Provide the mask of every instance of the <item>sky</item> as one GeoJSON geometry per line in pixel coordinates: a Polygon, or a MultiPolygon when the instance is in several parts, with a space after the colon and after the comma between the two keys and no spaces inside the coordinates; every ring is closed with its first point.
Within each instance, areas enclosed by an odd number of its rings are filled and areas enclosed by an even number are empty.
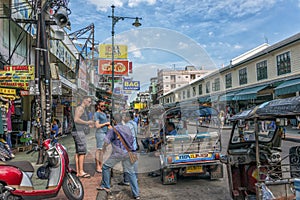
{"type": "Polygon", "coordinates": [[[69,5],[71,12],[70,17],[72,32],[79,30],[94,22],[95,28],[95,44],[111,44],[112,19],[108,17],[112,15],[111,5],[115,6],[114,15],[124,17],[139,17],[142,24],[139,28],[132,26],[134,19],[119,20],[115,25],[115,44],[124,44],[128,46],[128,59],[133,62],[133,72],[130,76],[136,81],[141,81],[141,89],[149,87],[150,77],[157,77],[157,69],[182,69],[190,64],[200,69],[218,69],[229,64],[232,59],[264,43],[272,45],[293,35],[300,32],[300,0],[184,0],[88,0],[84,1],[70,0],[69,5]]]}

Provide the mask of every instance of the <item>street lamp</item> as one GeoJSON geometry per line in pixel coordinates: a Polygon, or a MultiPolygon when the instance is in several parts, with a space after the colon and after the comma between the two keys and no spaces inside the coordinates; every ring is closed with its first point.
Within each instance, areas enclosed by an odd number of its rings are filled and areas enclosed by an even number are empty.
{"type": "MultiPolygon", "coordinates": [[[[115,32],[114,29],[115,25],[119,20],[130,19],[135,19],[135,22],[131,24],[136,27],[142,26],[140,25],[142,24],[138,21],[142,19],[143,18],[135,17],[131,17],[115,16],[114,13],[115,6],[113,5],[111,6],[112,10],[112,15],[107,17],[112,18],[112,32],[111,30],[112,37],[112,55],[111,59],[112,65],[112,82],[111,86],[112,96],[112,112],[113,114],[114,104],[114,99],[113,95],[114,91],[114,58],[114,36],[115,32]]],[[[113,116],[111,113],[111,117],[113,116]]]]}

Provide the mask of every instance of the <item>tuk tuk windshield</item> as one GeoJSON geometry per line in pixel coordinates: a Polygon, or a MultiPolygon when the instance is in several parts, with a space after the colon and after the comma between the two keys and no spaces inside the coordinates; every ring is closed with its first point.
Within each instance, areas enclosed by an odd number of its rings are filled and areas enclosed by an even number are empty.
{"type": "MultiPolygon", "coordinates": [[[[252,121],[241,121],[241,120],[236,122],[231,143],[236,143],[255,142],[255,129],[254,122],[252,121]]],[[[275,121],[269,120],[259,120],[258,123],[258,138],[260,142],[270,142],[272,139],[274,135],[276,127],[276,125],[275,121]]]]}

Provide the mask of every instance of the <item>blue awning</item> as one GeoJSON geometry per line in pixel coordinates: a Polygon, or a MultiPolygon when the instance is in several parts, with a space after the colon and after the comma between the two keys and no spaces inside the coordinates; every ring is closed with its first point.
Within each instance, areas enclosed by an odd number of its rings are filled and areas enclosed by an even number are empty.
{"type": "Polygon", "coordinates": [[[210,95],[210,100],[211,102],[215,102],[218,101],[219,97],[219,95],[212,95],[211,97],[210,95]]]}
{"type": "Polygon", "coordinates": [[[234,92],[229,92],[221,96],[220,95],[219,101],[232,101],[232,100],[237,92],[236,91],[234,92]]]}
{"type": "Polygon", "coordinates": [[[300,91],[300,78],[296,79],[288,80],[284,82],[275,88],[275,94],[276,96],[281,95],[287,94],[294,93],[298,91],[300,91]]]}
{"type": "Polygon", "coordinates": [[[269,85],[264,85],[266,86],[259,86],[251,88],[244,89],[241,91],[235,94],[232,100],[245,100],[256,99],[257,95],[257,93],[261,90],[262,90],[268,86],[269,85]]]}
{"type": "Polygon", "coordinates": [[[201,103],[208,102],[210,101],[210,96],[206,96],[205,97],[201,97],[197,100],[201,103]]]}

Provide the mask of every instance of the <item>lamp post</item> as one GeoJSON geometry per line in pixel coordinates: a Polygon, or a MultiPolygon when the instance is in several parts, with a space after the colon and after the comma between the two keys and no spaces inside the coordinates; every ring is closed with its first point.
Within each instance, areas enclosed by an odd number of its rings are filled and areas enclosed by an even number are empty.
{"type": "Polygon", "coordinates": [[[111,6],[112,10],[112,15],[107,17],[112,18],[112,32],[111,30],[112,38],[112,53],[111,57],[112,69],[112,82],[111,86],[112,96],[112,107],[111,120],[113,116],[113,110],[115,105],[114,104],[114,99],[113,95],[114,91],[114,57],[114,45],[115,25],[119,20],[130,19],[135,19],[135,22],[131,24],[136,27],[142,26],[140,25],[142,24],[138,21],[142,19],[143,18],[135,17],[131,17],[115,16],[114,13],[115,6],[113,5],[111,6]]]}

